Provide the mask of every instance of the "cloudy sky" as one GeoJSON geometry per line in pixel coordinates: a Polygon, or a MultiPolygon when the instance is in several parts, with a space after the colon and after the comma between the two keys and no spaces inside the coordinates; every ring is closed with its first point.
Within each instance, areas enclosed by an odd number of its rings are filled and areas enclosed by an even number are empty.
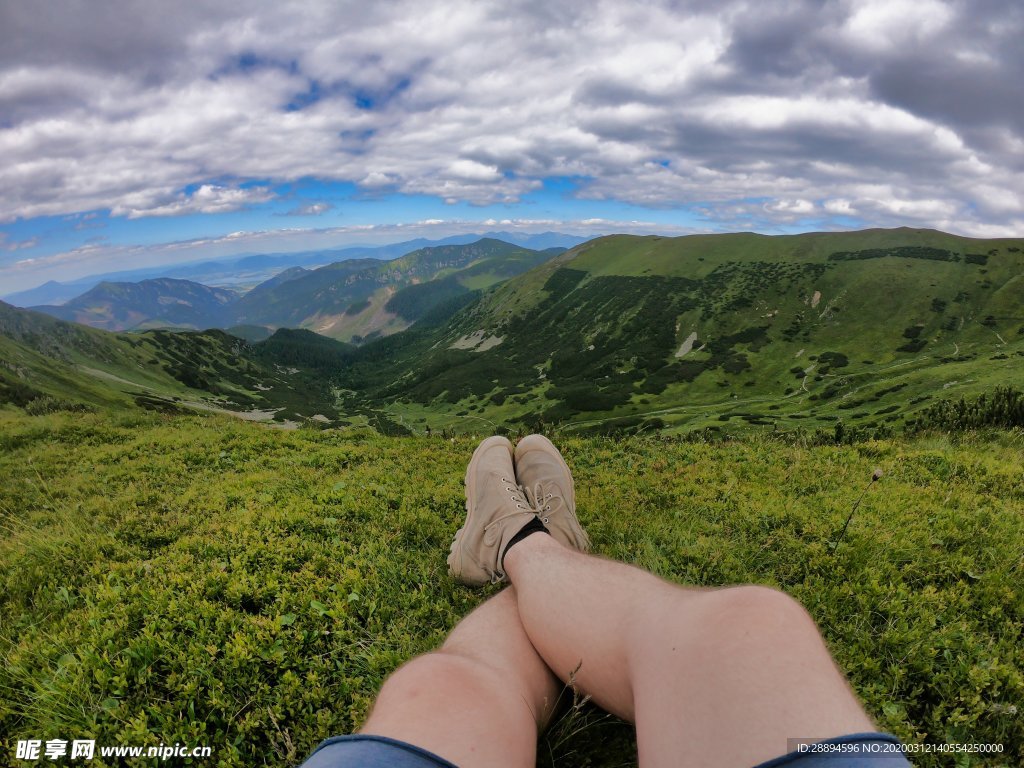
{"type": "Polygon", "coordinates": [[[0,294],[56,279],[219,255],[394,241],[491,228],[582,233],[752,230],[770,233],[901,225],[933,227],[970,236],[1024,236],[1024,10],[1018,0],[692,0],[688,2],[523,1],[289,2],[37,0],[0,3],[0,294]]]}

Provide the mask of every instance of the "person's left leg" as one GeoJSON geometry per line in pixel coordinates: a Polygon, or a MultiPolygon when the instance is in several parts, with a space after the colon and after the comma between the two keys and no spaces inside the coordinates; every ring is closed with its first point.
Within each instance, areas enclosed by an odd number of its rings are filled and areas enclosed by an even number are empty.
{"type": "Polygon", "coordinates": [[[414,658],[394,672],[385,682],[370,715],[359,733],[392,738],[419,746],[464,768],[476,766],[535,766],[537,737],[548,723],[562,687],[532,646],[520,622],[514,590],[511,586],[478,607],[457,625],[439,650],[414,658]]]}

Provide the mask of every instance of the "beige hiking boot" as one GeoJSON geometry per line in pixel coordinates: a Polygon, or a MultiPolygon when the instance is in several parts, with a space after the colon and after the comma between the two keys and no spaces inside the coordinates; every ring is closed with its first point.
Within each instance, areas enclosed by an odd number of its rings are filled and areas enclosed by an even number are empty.
{"type": "Polygon", "coordinates": [[[574,483],[569,469],[560,453],[550,441],[541,435],[533,434],[521,439],[514,450],[514,460],[517,481],[525,491],[528,500],[551,535],[562,544],[582,552],[589,550],[589,538],[578,521],[575,509],[574,483]]]}
{"type": "Polygon", "coordinates": [[[486,439],[476,448],[468,467],[465,480],[467,520],[456,534],[447,560],[450,572],[454,579],[469,586],[478,586],[507,580],[501,566],[502,555],[510,540],[528,523],[537,517],[516,481],[513,464],[513,448],[510,441],[500,435],[486,439]]]}

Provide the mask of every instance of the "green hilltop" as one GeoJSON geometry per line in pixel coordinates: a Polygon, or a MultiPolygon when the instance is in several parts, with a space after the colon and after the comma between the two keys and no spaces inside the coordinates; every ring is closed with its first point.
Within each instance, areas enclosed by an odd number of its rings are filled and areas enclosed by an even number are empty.
{"type": "Polygon", "coordinates": [[[205,286],[191,281],[167,278],[159,278],[136,282],[102,282],[83,294],[59,306],[40,306],[32,308],[58,318],[112,331],[165,327],[192,329],[223,325],[230,316],[229,308],[238,298],[238,294],[233,291],[205,286]]]}

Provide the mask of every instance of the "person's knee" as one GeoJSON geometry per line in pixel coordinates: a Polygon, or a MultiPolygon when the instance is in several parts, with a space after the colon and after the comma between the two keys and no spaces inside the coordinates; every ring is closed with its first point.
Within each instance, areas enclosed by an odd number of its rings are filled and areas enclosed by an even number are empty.
{"type": "Polygon", "coordinates": [[[648,604],[629,630],[633,646],[650,648],[668,643],[674,649],[687,646],[702,653],[735,652],[747,645],[784,643],[801,639],[816,640],[819,636],[815,623],[803,606],[796,600],[780,590],[758,585],[742,585],[714,590],[696,591],[677,591],[666,599],[648,604]]]}
{"type": "Polygon", "coordinates": [[[432,697],[443,691],[456,692],[470,700],[486,697],[496,682],[491,670],[459,655],[437,650],[411,659],[393,672],[383,683],[377,701],[387,701],[398,699],[409,701],[432,697]]]}
{"type": "Polygon", "coordinates": [[[719,633],[736,640],[749,640],[756,643],[797,643],[804,639],[817,640],[819,636],[816,625],[810,615],[800,602],[780,590],[758,585],[745,585],[725,589],[711,593],[716,603],[709,609],[712,626],[716,627],[719,633]]]}
{"type": "Polygon", "coordinates": [[[382,695],[393,689],[416,689],[424,687],[436,687],[438,682],[461,677],[465,674],[465,662],[458,657],[438,651],[432,651],[409,660],[389,675],[381,689],[382,695]]]}
{"type": "Polygon", "coordinates": [[[771,619],[778,617],[790,620],[810,620],[809,614],[800,602],[782,590],[766,586],[750,584],[726,588],[715,593],[724,600],[730,612],[744,617],[771,619]]]}

